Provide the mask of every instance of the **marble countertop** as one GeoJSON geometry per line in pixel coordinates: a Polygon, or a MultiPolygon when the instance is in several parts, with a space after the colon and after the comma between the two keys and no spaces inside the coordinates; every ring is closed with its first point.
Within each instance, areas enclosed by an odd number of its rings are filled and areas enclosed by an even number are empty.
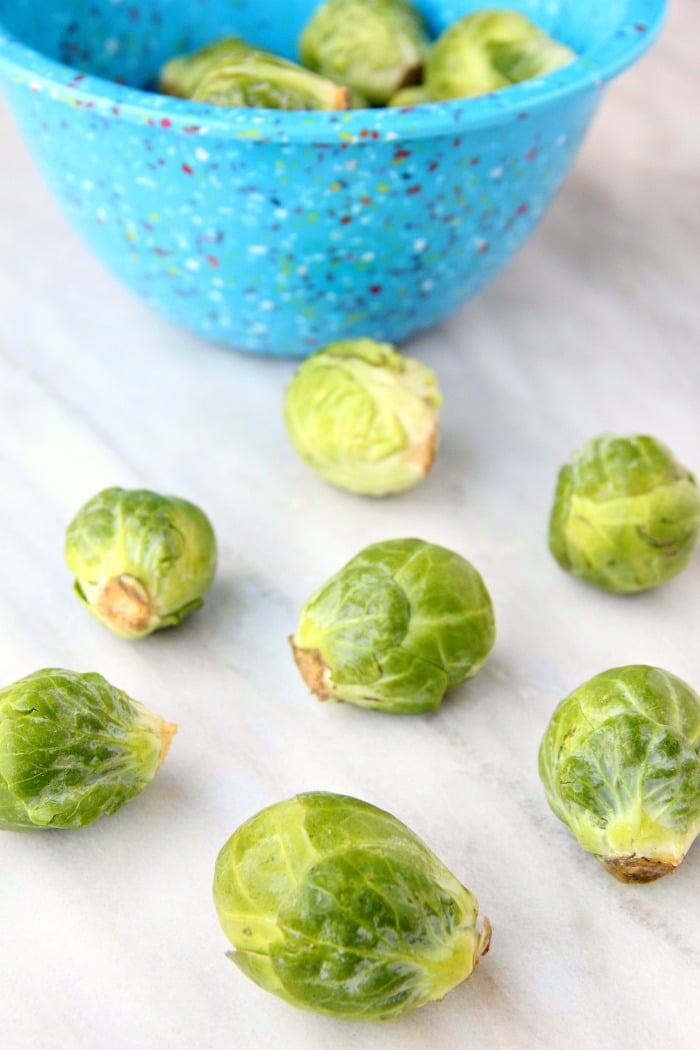
{"type": "Polygon", "coordinates": [[[700,472],[700,302],[699,298],[700,174],[695,53],[700,11],[690,0],[676,0],[665,34],[649,56],[611,88],[574,171],[542,225],[509,269],[478,300],[407,348],[435,368],[447,393],[439,457],[428,481],[400,498],[368,502],[324,485],[299,461],[286,440],[281,417],[282,393],[295,364],[246,356],[197,341],[166,324],[129,296],[94,260],[56,210],[4,108],[0,112],[0,648],[3,685],[44,665],[96,671],[181,726],[167,763],[143,795],[115,815],[79,832],[0,836],[0,1023],[3,1050],[223,1050],[275,1046],[291,1050],[416,1050],[487,1046],[496,1050],[617,1050],[691,1046],[700,1025],[700,846],[674,876],[647,886],[621,886],[585,853],[548,810],[535,766],[539,742],[552,708],[568,691],[604,668],[631,662],[657,663],[700,688],[700,557],[680,577],[655,592],[625,599],[600,593],[561,573],[546,549],[546,526],[557,469],[572,450],[600,431],[655,433],[700,472]],[[472,979],[442,1001],[386,1026],[350,1025],[295,1010],[258,989],[229,964],[209,893],[216,853],[235,826],[267,804],[313,788],[355,794],[395,813],[421,835],[476,896],[494,928],[493,946],[472,979]],[[495,602],[499,639],[489,664],[432,715],[398,718],[312,700],[295,669],[285,640],[308,593],[368,542],[412,534],[459,550],[481,570],[495,602]],[[64,528],[80,503],[113,483],[174,492],[198,502],[213,520],[220,542],[220,572],[204,608],[181,627],[137,643],[121,642],[86,614],[74,598],[62,555],[64,528]]]}

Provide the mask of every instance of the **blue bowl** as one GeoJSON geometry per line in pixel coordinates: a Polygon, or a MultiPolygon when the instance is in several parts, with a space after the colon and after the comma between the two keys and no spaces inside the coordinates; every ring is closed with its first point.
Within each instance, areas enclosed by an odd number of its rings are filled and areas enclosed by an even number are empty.
{"type": "MultiPolygon", "coordinates": [[[[231,32],[293,59],[299,33],[318,0],[197,0],[45,0],[41,3],[0,0],[0,81],[37,164],[71,223],[115,275],[162,315],[204,337],[250,351],[301,356],[336,338],[366,335],[398,343],[443,319],[492,280],[530,233],[564,179],[608,82],[649,48],[663,21],[666,0],[523,0],[509,3],[575,49],[581,58],[557,73],[482,97],[410,108],[309,113],[217,108],[157,95],[147,90],[165,59],[231,32]]],[[[465,12],[489,5],[482,0],[418,0],[435,34],[465,12]]]]}

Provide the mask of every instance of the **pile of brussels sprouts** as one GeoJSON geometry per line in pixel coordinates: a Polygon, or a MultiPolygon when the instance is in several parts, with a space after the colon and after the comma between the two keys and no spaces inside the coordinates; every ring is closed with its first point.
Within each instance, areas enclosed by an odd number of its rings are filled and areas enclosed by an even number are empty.
{"type": "Polygon", "coordinates": [[[313,14],[299,40],[300,65],[253,46],[235,36],[224,37],[192,53],[172,58],[161,70],[157,88],[163,93],[214,105],[295,110],[333,110],[379,106],[405,106],[477,96],[547,74],[577,59],[572,49],[554,40],[519,11],[488,9],[463,16],[432,42],[421,14],[408,0],[326,0],[313,14]]]}
{"type": "MultiPolygon", "coordinates": [[[[261,987],[299,1007],[351,1020],[386,1021],[441,997],[470,975],[490,945],[491,924],[479,921],[477,900],[414,833],[397,818],[357,798],[312,791],[268,807],[239,826],[217,856],[214,880],[214,903],[236,965],[261,987]]],[[[634,665],[607,670],[576,688],[554,711],[540,745],[539,770],[549,805],[579,841],[622,882],[649,882],[677,869],[700,830],[700,698],[685,682],[657,667],[634,665]]],[[[420,539],[399,537],[365,547],[307,599],[290,642],[302,678],[316,697],[396,714],[434,712],[448,692],[481,670],[495,643],[495,618],[489,591],[477,570],[460,554],[420,539]]],[[[176,728],[97,675],[49,667],[0,690],[0,830],[78,828],[118,809],[147,786],[166,755],[176,728]]],[[[435,373],[389,346],[366,338],[330,344],[298,366],[285,395],[285,420],[293,447],[324,479],[355,493],[376,497],[403,491],[426,476],[436,456],[441,395],[435,373]]],[[[550,521],[549,548],[561,567],[593,586],[622,595],[657,587],[688,565],[700,536],[700,491],[693,477],[662,444],[649,436],[602,436],[587,443],[560,471],[550,521]]],[[[97,619],[122,639],[137,639],[177,624],[200,607],[215,575],[218,545],[207,515],[189,501],[148,491],[110,488],[89,499],[66,528],[65,555],[77,597],[97,619]]]]}

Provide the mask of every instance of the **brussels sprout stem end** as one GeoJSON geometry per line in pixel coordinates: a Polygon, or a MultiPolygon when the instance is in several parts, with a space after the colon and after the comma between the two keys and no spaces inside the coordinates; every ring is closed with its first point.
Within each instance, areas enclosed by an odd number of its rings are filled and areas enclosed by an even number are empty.
{"type": "Polygon", "coordinates": [[[624,857],[610,857],[604,858],[605,869],[618,880],[625,883],[649,883],[674,872],[679,864],[671,861],[656,860],[633,855],[624,857]]]}
{"type": "Polygon", "coordinates": [[[95,603],[101,615],[116,627],[134,632],[144,631],[148,626],[152,615],[152,605],[149,595],[139,580],[129,574],[122,574],[108,580],[101,589],[95,603]]]}
{"type": "Polygon", "coordinates": [[[320,700],[327,700],[333,698],[328,683],[328,668],[318,649],[306,649],[297,646],[294,640],[294,636],[289,636],[289,642],[292,648],[294,659],[304,680],[311,691],[320,700]]]}

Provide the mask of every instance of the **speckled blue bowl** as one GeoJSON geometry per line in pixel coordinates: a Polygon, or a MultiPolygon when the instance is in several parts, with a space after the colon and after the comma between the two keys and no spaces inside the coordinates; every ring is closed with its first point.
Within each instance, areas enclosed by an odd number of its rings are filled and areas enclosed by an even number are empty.
{"type": "MultiPolygon", "coordinates": [[[[65,212],[90,247],[121,280],[162,315],[204,337],[254,352],[300,356],[336,338],[363,334],[399,342],[443,319],[496,275],[530,233],[564,179],[608,82],[649,48],[663,21],[666,0],[524,0],[510,3],[578,51],[580,59],[558,73],[476,99],[409,108],[308,114],[258,110],[225,110],[161,96],[145,91],[165,59],[232,31],[288,57],[295,57],[298,34],[318,0],[42,0],[0,0],[0,82],[38,165],[65,212]]],[[[489,5],[482,0],[418,0],[434,33],[468,11],[489,5]]]]}

